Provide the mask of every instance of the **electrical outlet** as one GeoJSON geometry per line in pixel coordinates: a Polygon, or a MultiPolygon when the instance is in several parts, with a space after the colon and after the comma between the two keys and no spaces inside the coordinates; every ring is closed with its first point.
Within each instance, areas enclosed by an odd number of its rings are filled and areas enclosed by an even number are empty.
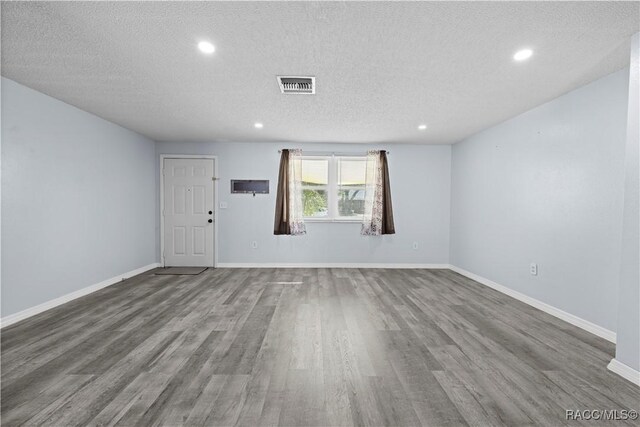
{"type": "Polygon", "coordinates": [[[251,248],[256,249],[258,248],[258,242],[256,241],[252,241],[251,244],[251,248]]]}
{"type": "Polygon", "coordinates": [[[418,250],[419,246],[418,242],[416,241],[414,241],[412,245],[413,250],[418,250]]]}
{"type": "Polygon", "coordinates": [[[530,274],[536,276],[538,273],[538,267],[536,263],[531,263],[530,266],[530,274]]]}

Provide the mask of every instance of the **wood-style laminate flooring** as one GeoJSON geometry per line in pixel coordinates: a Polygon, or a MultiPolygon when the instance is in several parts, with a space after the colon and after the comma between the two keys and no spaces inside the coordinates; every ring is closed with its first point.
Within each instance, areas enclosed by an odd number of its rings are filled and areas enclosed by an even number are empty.
{"type": "MultiPolygon", "coordinates": [[[[595,424],[565,420],[565,410],[602,409],[640,409],[640,389],[607,370],[615,345],[448,270],[322,269],[210,269],[197,276],[160,276],[147,272],[1,330],[1,407],[2,425],[147,425],[338,426],[347,425],[514,426],[537,425],[550,426],[595,424]]],[[[635,423],[619,421],[612,425],[631,425],[635,423]]]]}

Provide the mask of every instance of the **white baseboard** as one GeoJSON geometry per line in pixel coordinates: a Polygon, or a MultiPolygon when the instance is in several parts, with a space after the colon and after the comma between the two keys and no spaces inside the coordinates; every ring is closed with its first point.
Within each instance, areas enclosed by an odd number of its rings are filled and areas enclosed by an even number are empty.
{"type": "Polygon", "coordinates": [[[7,316],[0,319],[0,328],[3,328],[22,320],[63,304],[101,289],[119,282],[123,280],[145,272],[160,266],[160,263],[153,263],[142,267],[119,275],[90,286],[48,301],[38,305],[7,316]]]}
{"type": "Polygon", "coordinates": [[[586,320],[569,313],[543,302],[516,291],[458,267],[451,265],[450,269],[462,275],[500,292],[536,308],[591,333],[614,343],[616,342],[616,333],[586,320]]]}
{"type": "Polygon", "coordinates": [[[449,264],[425,264],[419,263],[415,264],[405,263],[218,263],[217,268],[346,268],[397,269],[449,269],[449,264]]]}
{"type": "Polygon", "coordinates": [[[608,365],[607,368],[611,371],[617,374],[636,385],[640,387],[640,371],[638,371],[621,362],[614,358],[608,365]]]}

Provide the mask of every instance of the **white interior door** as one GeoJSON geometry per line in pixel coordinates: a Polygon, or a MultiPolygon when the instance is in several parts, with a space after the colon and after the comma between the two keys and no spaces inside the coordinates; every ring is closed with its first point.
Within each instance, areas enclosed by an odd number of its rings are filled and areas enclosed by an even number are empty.
{"type": "Polygon", "coordinates": [[[214,267],[214,262],[214,159],[173,159],[165,158],[163,164],[164,190],[164,266],[191,266],[214,267]]]}

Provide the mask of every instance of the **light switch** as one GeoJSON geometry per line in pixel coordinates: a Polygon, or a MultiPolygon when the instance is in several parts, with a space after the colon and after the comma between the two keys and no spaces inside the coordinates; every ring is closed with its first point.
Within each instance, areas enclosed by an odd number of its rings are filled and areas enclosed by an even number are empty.
{"type": "Polygon", "coordinates": [[[228,206],[227,202],[220,202],[219,205],[220,209],[226,209],[228,206]]]}

